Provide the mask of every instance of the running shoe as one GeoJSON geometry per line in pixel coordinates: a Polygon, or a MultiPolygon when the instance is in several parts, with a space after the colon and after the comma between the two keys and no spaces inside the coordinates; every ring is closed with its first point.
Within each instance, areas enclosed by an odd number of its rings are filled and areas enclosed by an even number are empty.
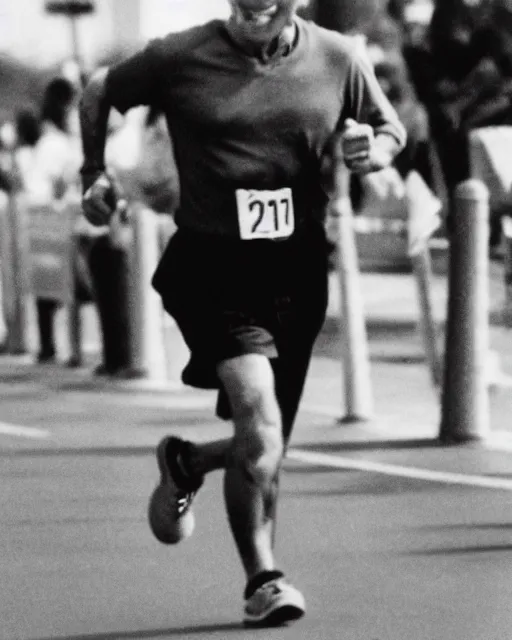
{"type": "Polygon", "coordinates": [[[178,459],[190,444],[178,437],[166,437],[159,444],[156,451],[157,460],[161,478],[159,483],[151,495],[148,511],[148,518],[151,530],[157,539],[164,544],[175,544],[191,536],[195,525],[195,519],[191,507],[194,496],[203,482],[203,478],[178,484],[175,480],[179,466],[178,459]]]}
{"type": "Polygon", "coordinates": [[[301,618],[305,612],[305,602],[303,594],[281,577],[266,583],[256,590],[246,601],[244,612],[244,625],[252,627],[268,627],[279,626],[301,618]]]}

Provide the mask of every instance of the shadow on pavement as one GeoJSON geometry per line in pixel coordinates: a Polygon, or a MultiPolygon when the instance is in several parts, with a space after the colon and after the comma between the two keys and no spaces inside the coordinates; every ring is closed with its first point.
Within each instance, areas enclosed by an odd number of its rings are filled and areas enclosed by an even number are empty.
{"type": "Polygon", "coordinates": [[[92,457],[137,457],[150,455],[154,455],[155,450],[154,446],[120,446],[103,447],[86,446],[82,447],[39,448],[27,448],[15,450],[10,450],[0,451],[0,458],[58,457],[75,457],[79,456],[92,457]]]}
{"type": "Polygon", "coordinates": [[[425,363],[426,359],[424,354],[385,354],[382,353],[378,354],[370,354],[370,362],[378,362],[390,364],[401,364],[405,365],[416,364],[420,364],[425,363]]]}
{"type": "Polygon", "coordinates": [[[505,552],[512,551],[512,544],[494,544],[496,545],[481,546],[455,547],[426,549],[407,552],[407,555],[422,556],[449,555],[454,555],[471,554],[493,552],[505,552]]]}
{"type": "Polygon", "coordinates": [[[512,529],[512,523],[458,523],[456,524],[448,524],[426,525],[422,525],[417,529],[424,530],[435,530],[439,531],[446,530],[446,531],[468,529],[487,530],[512,529]]]}
{"type": "Polygon", "coordinates": [[[428,483],[417,480],[411,480],[399,478],[385,480],[376,480],[367,481],[355,479],[337,487],[317,487],[313,489],[283,487],[280,493],[290,499],[336,499],[373,498],[410,495],[428,494],[445,492],[450,488],[440,483],[428,483]]]}
{"type": "Polygon", "coordinates": [[[436,438],[420,439],[411,439],[402,440],[398,439],[386,440],[345,441],[341,442],[339,441],[316,443],[301,443],[296,447],[302,450],[309,450],[317,452],[342,453],[346,451],[383,450],[417,449],[426,448],[439,448],[448,446],[436,438]]]}
{"type": "Polygon", "coordinates": [[[136,631],[119,631],[106,633],[92,634],[84,634],[69,636],[54,636],[43,638],[39,638],[36,640],[141,640],[150,640],[154,638],[179,637],[186,635],[204,635],[226,633],[232,631],[239,631],[245,628],[241,623],[226,623],[222,624],[218,624],[183,627],[168,629],[144,630],[136,631]]]}

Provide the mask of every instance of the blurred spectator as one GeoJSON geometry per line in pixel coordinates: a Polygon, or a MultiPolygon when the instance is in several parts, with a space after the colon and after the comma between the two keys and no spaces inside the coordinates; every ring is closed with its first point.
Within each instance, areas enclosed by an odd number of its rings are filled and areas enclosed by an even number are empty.
{"type": "MultiPolygon", "coordinates": [[[[106,152],[109,167],[113,171],[119,189],[129,203],[143,203],[150,209],[161,214],[175,214],[179,200],[179,181],[165,121],[159,109],[140,108],[132,111],[118,122],[111,117],[106,152]]],[[[95,373],[120,378],[128,378],[138,375],[131,367],[129,308],[129,253],[130,245],[129,230],[116,215],[116,223],[107,228],[93,242],[90,252],[90,264],[103,339],[103,358],[95,373]]]]}
{"type": "Polygon", "coordinates": [[[495,124],[508,124],[512,117],[511,99],[512,61],[512,50],[507,52],[507,44],[512,36],[512,15],[501,0],[446,0],[436,5],[428,35],[428,42],[420,49],[411,45],[406,53],[419,97],[425,104],[431,116],[433,131],[439,145],[448,182],[451,187],[469,176],[469,165],[467,143],[467,133],[473,128],[495,124]]]}
{"type": "Polygon", "coordinates": [[[13,154],[15,143],[15,133],[14,128],[11,122],[5,122],[0,128],[0,191],[9,194],[14,190],[16,181],[14,175],[13,154]]]}
{"type": "Polygon", "coordinates": [[[61,199],[68,190],[78,191],[78,172],[81,162],[80,140],[77,134],[78,130],[77,92],[72,83],[63,78],[56,78],[49,83],[45,91],[41,108],[41,135],[34,149],[34,159],[31,176],[27,184],[28,196],[35,202],[48,202],[61,199]]]}
{"type": "MultiPolygon", "coordinates": [[[[428,186],[434,188],[434,178],[432,164],[432,153],[428,114],[416,95],[402,51],[404,40],[404,35],[399,22],[389,16],[385,16],[373,25],[367,36],[367,49],[378,80],[381,87],[398,114],[407,131],[407,139],[406,148],[396,157],[393,168],[398,172],[399,177],[393,175],[393,169],[388,169],[388,175],[391,180],[403,181],[412,170],[418,172],[428,186]]],[[[351,183],[352,199],[356,212],[363,197],[363,185],[370,186],[377,179],[373,176],[362,180],[356,176],[352,176],[351,183]]],[[[378,178],[385,179],[385,175],[378,178]]]]}
{"type": "Polygon", "coordinates": [[[34,157],[34,150],[41,134],[41,126],[38,116],[33,111],[26,109],[22,109],[17,112],[15,119],[16,135],[16,147],[14,153],[14,168],[16,188],[23,191],[28,192],[33,171],[34,157]]]}
{"type": "Polygon", "coordinates": [[[403,5],[403,9],[401,14],[397,19],[400,23],[404,33],[406,46],[415,46],[420,47],[425,45],[427,38],[429,28],[434,10],[434,4],[433,0],[407,0],[403,5]]]}
{"type": "MultiPolygon", "coordinates": [[[[148,110],[143,108],[132,111],[118,123],[111,123],[106,152],[109,166],[114,173],[120,190],[128,201],[143,203],[153,211],[163,214],[174,214],[179,202],[179,183],[166,125],[162,115],[157,109],[148,110]]],[[[117,216],[116,223],[94,240],[90,253],[90,266],[93,279],[103,339],[103,360],[94,372],[98,375],[107,375],[119,378],[128,378],[138,374],[131,369],[129,310],[129,243],[128,230],[117,216]]]]}
{"type": "Polygon", "coordinates": [[[12,172],[9,166],[9,163],[4,160],[6,152],[1,141],[0,142],[0,191],[1,191],[7,194],[11,192],[13,188],[13,179],[12,172]]]}
{"type": "Polygon", "coordinates": [[[401,55],[403,44],[403,34],[401,26],[399,22],[391,16],[384,14],[376,21],[371,26],[368,30],[366,35],[367,45],[372,61],[375,63],[382,61],[389,57],[395,58],[401,55]]]}
{"type": "Polygon", "coordinates": [[[392,18],[401,23],[404,20],[405,6],[407,4],[407,0],[389,0],[388,2],[387,9],[388,13],[392,18]]]}
{"type": "MultiPolygon", "coordinates": [[[[427,107],[433,135],[439,152],[445,178],[450,194],[459,182],[468,178],[470,174],[468,135],[472,129],[495,125],[512,124],[512,4],[507,0],[444,0],[436,3],[426,41],[420,42],[411,40],[405,45],[404,52],[418,96],[427,107]]],[[[496,243],[499,236],[499,224],[494,220],[491,244],[496,243]]]]}
{"type": "MultiPolygon", "coordinates": [[[[78,172],[81,162],[81,152],[78,131],[77,92],[73,84],[63,78],[56,78],[47,85],[41,107],[41,134],[34,147],[32,157],[25,164],[23,175],[23,186],[28,199],[31,203],[38,204],[52,203],[65,197],[78,197],[78,172]]],[[[40,347],[37,360],[42,363],[54,361],[56,357],[55,330],[55,314],[59,304],[55,299],[37,298],[36,304],[40,347]]],[[[75,294],[80,302],[91,301],[90,284],[87,280],[86,265],[78,249],[74,257],[75,275],[75,294]]],[[[71,361],[70,365],[77,365],[81,362],[71,361]]]]}
{"type": "MultiPolygon", "coordinates": [[[[129,379],[138,373],[131,370],[129,306],[129,251],[130,245],[129,228],[123,223],[118,212],[110,227],[91,227],[96,232],[89,251],[89,265],[94,289],[102,339],[102,359],[94,371],[95,375],[129,379]]],[[[110,169],[115,173],[118,189],[129,202],[137,199],[138,189],[135,183],[133,170],[140,157],[141,127],[142,113],[134,111],[124,119],[113,111],[109,123],[106,153],[110,169]]]]}
{"type": "Polygon", "coordinates": [[[379,22],[385,14],[387,6],[386,0],[352,0],[348,1],[332,0],[318,0],[314,5],[313,20],[321,26],[344,33],[357,33],[367,35],[377,22],[379,22]]]}
{"type": "Polygon", "coordinates": [[[111,159],[118,180],[124,193],[129,200],[142,202],[155,212],[160,213],[174,214],[179,204],[179,180],[172,149],[172,145],[163,114],[156,108],[141,108],[128,114],[123,124],[109,138],[107,154],[111,159]]]}
{"type": "Polygon", "coordinates": [[[152,209],[158,213],[165,213],[174,215],[179,203],[179,178],[173,154],[172,142],[169,137],[168,129],[163,114],[156,108],[152,108],[147,113],[142,131],[140,159],[135,170],[134,180],[138,185],[140,199],[152,209]]]}
{"type": "Polygon", "coordinates": [[[429,185],[433,185],[432,168],[430,164],[430,136],[427,112],[418,100],[408,76],[406,65],[401,55],[388,57],[375,65],[376,76],[385,93],[398,114],[407,131],[407,140],[406,147],[397,157],[394,164],[403,178],[412,170],[416,170],[429,185]]]}
{"type": "Polygon", "coordinates": [[[117,216],[111,227],[93,239],[89,252],[89,266],[93,284],[102,338],[102,360],[94,371],[95,375],[113,376],[119,378],[128,378],[135,374],[131,370],[129,307],[129,261],[128,244],[125,240],[126,229],[117,216]]]}

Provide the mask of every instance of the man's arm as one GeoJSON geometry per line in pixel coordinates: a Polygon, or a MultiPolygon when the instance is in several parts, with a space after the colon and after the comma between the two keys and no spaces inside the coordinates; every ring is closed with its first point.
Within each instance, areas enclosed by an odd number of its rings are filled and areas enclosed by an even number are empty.
{"type": "Polygon", "coordinates": [[[105,151],[108,122],[111,106],[107,98],[106,84],[108,72],[108,68],[101,68],[96,71],[85,88],[80,103],[80,121],[84,160],[82,170],[83,175],[96,171],[101,172],[105,170],[105,151]]]}
{"type": "Polygon", "coordinates": [[[112,106],[107,96],[107,84],[108,68],[100,68],[93,75],[83,92],[80,104],[80,122],[84,160],[81,171],[84,196],[83,201],[83,207],[86,218],[93,224],[99,226],[109,224],[116,207],[116,196],[114,184],[106,172],[105,161],[105,152],[109,114],[112,106]]]}
{"type": "Polygon", "coordinates": [[[402,149],[402,143],[395,137],[387,133],[376,133],[370,125],[358,123],[353,120],[347,119],[341,137],[341,153],[348,168],[355,173],[363,174],[382,170],[391,165],[395,157],[402,149]]]}
{"type": "Polygon", "coordinates": [[[406,141],[406,131],[395,110],[385,95],[377,79],[372,65],[366,54],[355,48],[351,52],[351,62],[345,88],[345,99],[344,112],[342,116],[341,151],[348,168],[357,173],[366,173],[380,170],[390,165],[398,153],[404,148],[406,141]]]}

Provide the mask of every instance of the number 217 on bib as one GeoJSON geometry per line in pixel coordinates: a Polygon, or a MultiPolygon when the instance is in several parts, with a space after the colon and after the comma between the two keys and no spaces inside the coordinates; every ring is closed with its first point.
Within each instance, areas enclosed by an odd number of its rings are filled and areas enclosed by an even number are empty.
{"type": "Polygon", "coordinates": [[[252,190],[238,189],[236,193],[237,209],[241,238],[245,240],[258,239],[276,239],[289,237],[294,232],[294,216],[292,192],[289,187],[277,190],[252,190]]]}

